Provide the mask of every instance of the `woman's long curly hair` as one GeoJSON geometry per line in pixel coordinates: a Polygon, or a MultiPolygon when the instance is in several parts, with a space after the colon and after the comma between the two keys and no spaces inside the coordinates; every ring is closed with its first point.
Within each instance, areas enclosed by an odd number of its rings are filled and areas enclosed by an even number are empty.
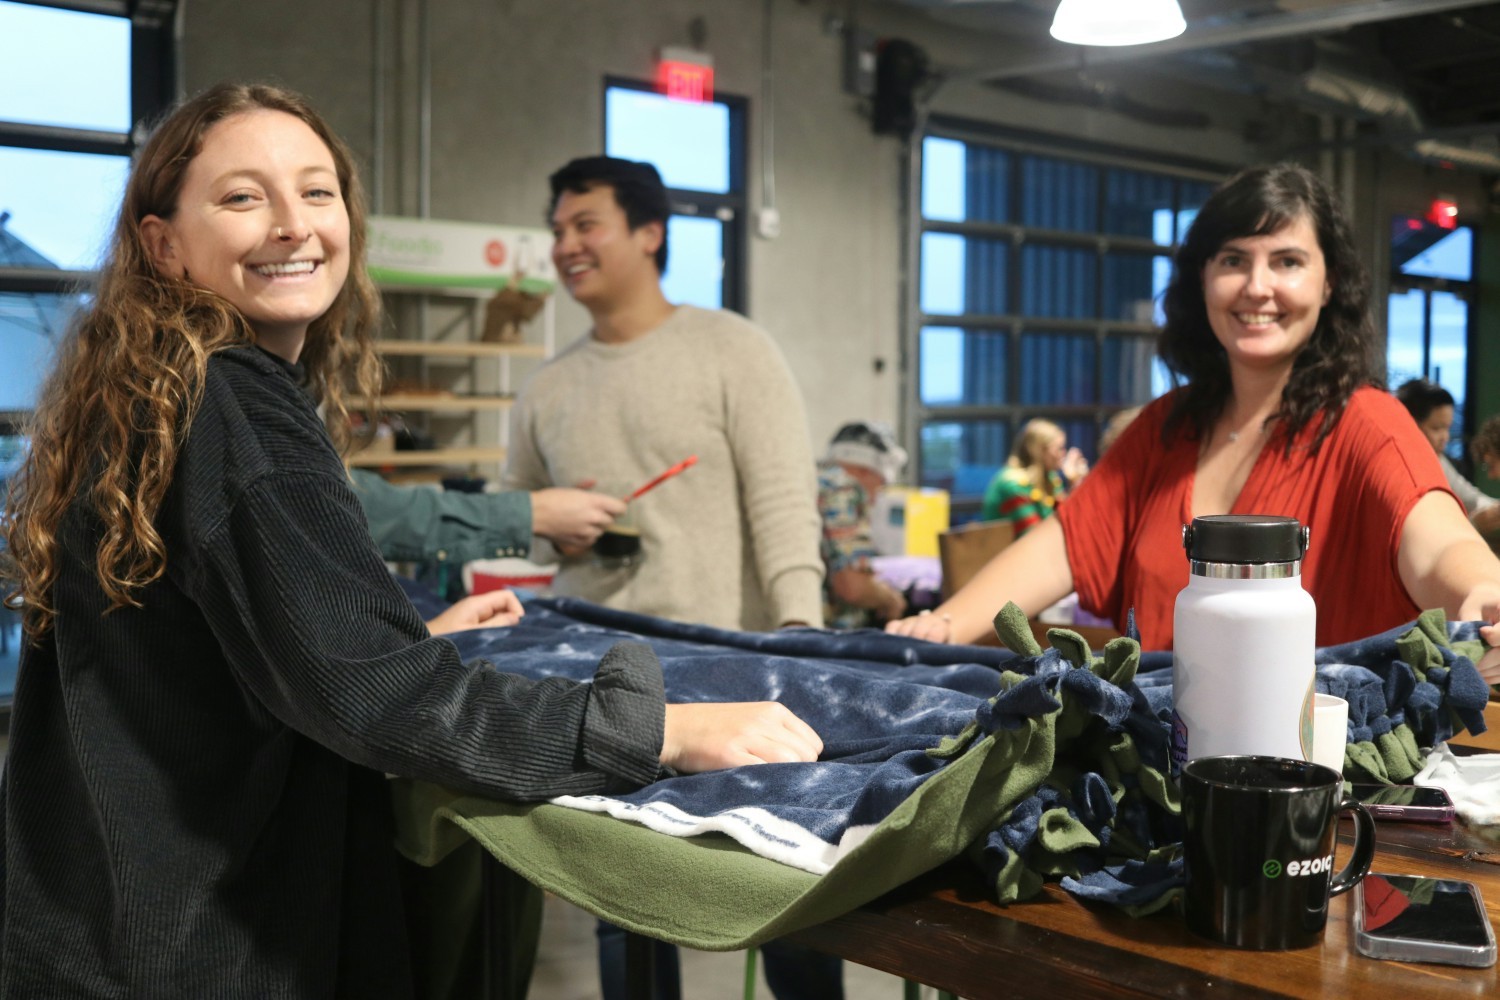
{"type": "Polygon", "coordinates": [[[1330,292],[1310,339],[1294,358],[1291,374],[1272,419],[1281,422],[1288,451],[1296,434],[1312,420],[1320,420],[1312,446],[1315,451],[1330,432],[1355,389],[1378,382],[1374,332],[1369,317],[1369,281],[1354,249],[1352,230],[1333,193],[1316,174],[1298,164],[1282,163],[1248,169],[1227,181],[1202,206],[1175,258],[1173,277],[1164,295],[1165,324],[1158,337],[1158,354],[1177,379],[1187,382],[1164,423],[1164,439],[1185,427],[1201,440],[1208,436],[1232,395],[1228,356],[1209,325],[1203,289],[1203,270],[1208,261],[1231,239],[1273,234],[1303,216],[1311,221],[1323,253],[1330,292]]]}
{"type": "Polygon", "coordinates": [[[86,502],[101,528],[94,571],[112,609],[138,605],[137,591],[163,574],[168,556],[154,522],[202,394],[209,355],[257,339],[244,316],[225,299],[192,281],[163,274],[154,265],[140,226],[146,216],[173,217],[189,165],[212,127],[226,118],[257,110],[281,111],[302,120],[323,140],[332,155],[350,221],[350,276],[330,308],[310,325],[301,357],[311,394],[323,404],[332,435],[342,450],[350,443],[349,387],[371,401],[378,395],[381,369],[372,344],[380,313],[379,297],[364,268],[367,213],[350,151],[302,95],[267,85],[220,84],[179,105],[159,124],[135,157],[109,250],[89,304],[64,337],[28,428],[30,451],[8,497],[4,529],[7,546],[5,572],[16,584],[7,601],[23,605],[27,634],[34,642],[51,627],[56,613],[51,598],[59,567],[59,528],[74,501],[86,502]]]}

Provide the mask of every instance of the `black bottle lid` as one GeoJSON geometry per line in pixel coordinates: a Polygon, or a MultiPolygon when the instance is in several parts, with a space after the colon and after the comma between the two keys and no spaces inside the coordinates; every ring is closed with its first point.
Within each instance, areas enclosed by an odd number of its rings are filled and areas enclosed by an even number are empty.
{"type": "Polygon", "coordinates": [[[1183,544],[1192,562],[1243,564],[1288,563],[1301,560],[1306,552],[1308,533],[1296,518],[1266,515],[1211,515],[1195,517],[1192,524],[1183,526],[1183,544]]]}

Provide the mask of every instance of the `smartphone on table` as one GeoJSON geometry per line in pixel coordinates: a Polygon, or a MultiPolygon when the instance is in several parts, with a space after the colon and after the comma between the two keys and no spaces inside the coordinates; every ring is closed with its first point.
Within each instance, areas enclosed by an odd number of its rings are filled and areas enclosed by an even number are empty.
{"type": "Polygon", "coordinates": [[[1376,819],[1439,823],[1451,823],[1455,817],[1455,808],[1451,799],[1443,788],[1434,786],[1394,785],[1350,783],[1349,793],[1363,804],[1376,819]]]}
{"type": "Polygon", "coordinates": [[[1496,940],[1477,886],[1469,881],[1370,872],[1355,888],[1353,895],[1354,946],[1357,952],[1370,958],[1483,967],[1496,964],[1496,940]]]}

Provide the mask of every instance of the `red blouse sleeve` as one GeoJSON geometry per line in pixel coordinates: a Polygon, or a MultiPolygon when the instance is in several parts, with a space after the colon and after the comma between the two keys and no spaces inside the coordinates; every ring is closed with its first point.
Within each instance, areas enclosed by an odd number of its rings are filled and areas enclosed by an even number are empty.
{"type": "Polygon", "coordinates": [[[1422,610],[1415,605],[1400,579],[1397,559],[1405,520],[1420,498],[1433,491],[1451,492],[1432,448],[1400,403],[1376,388],[1356,391],[1333,434],[1326,440],[1315,464],[1321,467],[1315,475],[1302,474],[1309,496],[1301,516],[1312,528],[1309,552],[1303,568],[1304,584],[1318,603],[1318,640],[1320,645],[1353,640],[1402,624],[1422,610]]]}

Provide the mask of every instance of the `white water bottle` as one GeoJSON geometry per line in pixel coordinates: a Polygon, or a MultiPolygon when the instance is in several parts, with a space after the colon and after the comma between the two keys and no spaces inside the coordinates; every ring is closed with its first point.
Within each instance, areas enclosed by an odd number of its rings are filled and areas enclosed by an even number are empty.
{"type": "Polygon", "coordinates": [[[1175,774],[1189,759],[1230,754],[1266,755],[1303,760],[1311,759],[1315,684],[1315,603],[1301,585],[1300,570],[1309,532],[1294,518],[1257,515],[1198,516],[1182,531],[1191,571],[1188,585],[1177,596],[1174,619],[1172,766],[1175,774]]]}

